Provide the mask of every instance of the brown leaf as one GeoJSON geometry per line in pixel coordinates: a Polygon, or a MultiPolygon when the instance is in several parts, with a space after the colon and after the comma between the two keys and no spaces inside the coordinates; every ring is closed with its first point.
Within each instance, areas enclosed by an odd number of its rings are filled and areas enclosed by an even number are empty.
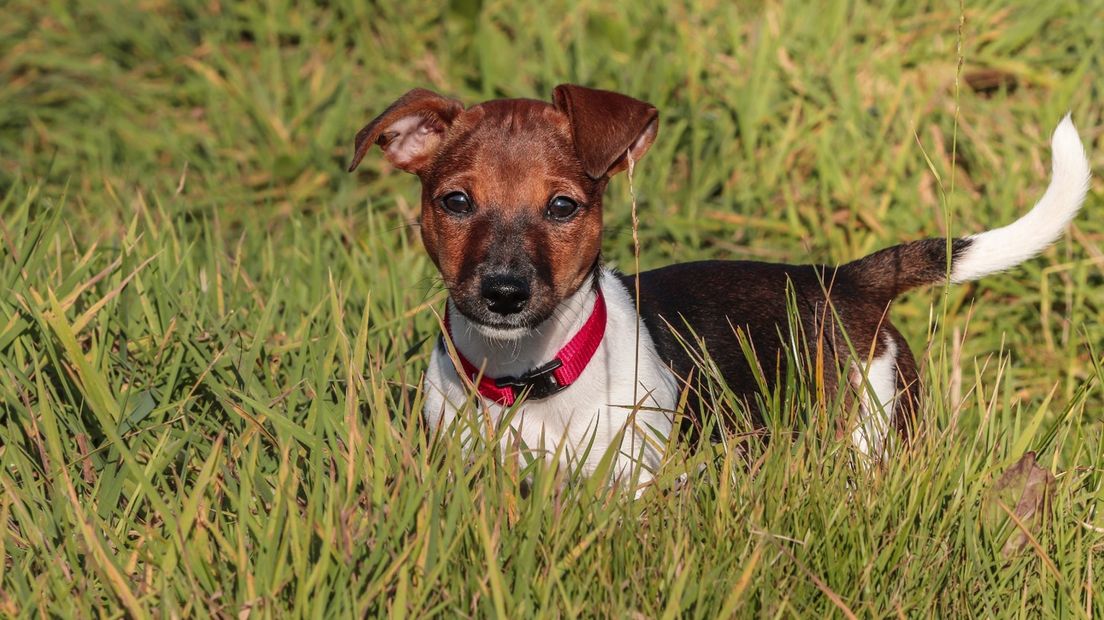
{"type": "Polygon", "coordinates": [[[974,91],[984,95],[989,95],[1003,88],[1010,92],[1015,90],[1018,85],[1017,75],[991,68],[980,68],[965,73],[963,77],[968,86],[974,91]]]}
{"type": "Polygon", "coordinates": [[[1035,452],[1028,452],[1002,474],[993,487],[990,500],[992,513],[1004,517],[1014,514],[1013,524],[1014,530],[1001,550],[1007,557],[1020,552],[1031,542],[1048,517],[1052,505],[1055,483],[1055,477],[1050,471],[1037,465],[1035,452]],[[1008,513],[1000,509],[1000,503],[1007,507],[1008,513]]]}

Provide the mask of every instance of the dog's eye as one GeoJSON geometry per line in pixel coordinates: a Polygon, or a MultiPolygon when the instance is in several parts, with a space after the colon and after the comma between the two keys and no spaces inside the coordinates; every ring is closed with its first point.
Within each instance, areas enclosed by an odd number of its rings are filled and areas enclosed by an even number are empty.
{"type": "Polygon", "coordinates": [[[578,203],[571,199],[563,196],[557,196],[552,199],[547,206],[546,213],[548,217],[557,220],[569,220],[577,213],[580,207],[578,203]]]}
{"type": "Polygon", "coordinates": [[[452,213],[457,214],[466,214],[472,211],[472,203],[469,197],[462,192],[453,192],[441,198],[441,204],[443,208],[452,213]]]}

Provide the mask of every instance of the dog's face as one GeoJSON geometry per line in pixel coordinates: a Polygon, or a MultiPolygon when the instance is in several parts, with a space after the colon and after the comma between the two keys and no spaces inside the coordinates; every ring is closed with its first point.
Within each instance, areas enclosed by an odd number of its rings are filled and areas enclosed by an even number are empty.
{"type": "Polygon", "coordinates": [[[550,316],[558,305],[585,283],[598,262],[602,230],[602,195],[610,177],[642,157],[654,139],[659,124],[655,107],[619,94],[569,85],[556,87],[553,104],[527,99],[495,100],[464,109],[460,103],[421,89],[407,93],[357,134],[353,170],[373,144],[379,144],[392,165],[418,175],[422,184],[421,232],[424,246],[437,267],[458,310],[487,333],[509,337],[535,327],[550,316]]]}

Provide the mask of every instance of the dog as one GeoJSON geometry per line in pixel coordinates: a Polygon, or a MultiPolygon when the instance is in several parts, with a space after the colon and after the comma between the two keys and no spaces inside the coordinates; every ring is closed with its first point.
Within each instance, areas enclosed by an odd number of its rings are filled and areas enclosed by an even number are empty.
{"type": "Polygon", "coordinates": [[[860,453],[877,460],[894,436],[908,437],[918,422],[921,391],[915,358],[902,334],[887,320],[892,300],[909,289],[946,281],[967,282],[1010,268],[1034,256],[1058,239],[1083,202],[1089,187],[1089,165],[1079,137],[1068,114],[1052,134],[1053,177],[1044,195],[1026,215],[1006,227],[956,239],[934,238],[900,244],[837,267],[736,261],[684,262],[629,277],[602,265],[603,195],[610,178],[641,160],[658,135],[658,111],[653,105],[622,94],[567,84],[555,88],[551,103],[527,99],[496,99],[467,108],[456,100],[419,88],[406,93],[356,134],[351,173],[375,144],[393,166],[418,176],[421,182],[420,232],[424,246],[448,290],[442,337],[433,351],[424,382],[426,422],[432,431],[449,426],[474,398],[486,424],[510,426],[501,441],[593,474],[608,449],[616,450],[613,472],[619,480],[631,475],[643,486],[652,480],[675,428],[674,413],[685,394],[688,420],[701,415],[695,360],[708,350],[712,365],[759,425],[761,395],[780,380],[782,360],[813,342],[825,386],[846,380],[859,402],[859,421],[847,432],[860,453]]]}

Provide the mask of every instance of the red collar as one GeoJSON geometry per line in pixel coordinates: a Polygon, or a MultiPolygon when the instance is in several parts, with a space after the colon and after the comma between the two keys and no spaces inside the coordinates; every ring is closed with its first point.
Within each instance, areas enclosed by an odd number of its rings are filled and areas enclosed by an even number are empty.
{"type": "MultiPolygon", "coordinates": [[[[598,289],[593,311],[578,333],[563,347],[551,361],[518,377],[491,378],[485,375],[479,379],[478,392],[486,398],[505,406],[510,406],[525,392],[530,400],[546,398],[566,388],[576,381],[593,357],[604,336],[607,319],[606,306],[602,292],[598,289]]],[[[474,382],[479,375],[480,369],[471,362],[457,348],[456,352],[465,374],[474,382]]],[[[448,308],[446,307],[444,324],[448,337],[452,339],[448,308]]]]}

